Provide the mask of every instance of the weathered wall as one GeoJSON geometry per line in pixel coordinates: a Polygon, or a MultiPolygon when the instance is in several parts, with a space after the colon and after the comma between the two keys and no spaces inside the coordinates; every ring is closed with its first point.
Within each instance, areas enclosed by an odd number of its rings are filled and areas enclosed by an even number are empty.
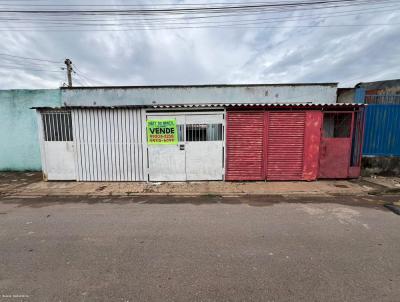
{"type": "Polygon", "coordinates": [[[379,81],[373,82],[363,82],[356,85],[356,88],[361,88],[365,89],[366,92],[367,90],[367,94],[386,94],[393,95],[400,94],[400,79],[396,79],[394,80],[379,81]]]}
{"type": "Polygon", "coordinates": [[[354,103],[355,101],[355,89],[353,88],[339,88],[337,94],[337,103],[354,103]]]}
{"type": "Polygon", "coordinates": [[[36,106],[60,106],[60,89],[52,90],[0,90],[0,171],[23,171],[32,170],[37,171],[41,170],[41,165],[40,150],[37,132],[37,122],[36,111],[29,108],[36,106]]]}
{"type": "Polygon", "coordinates": [[[362,176],[380,175],[381,176],[400,176],[400,157],[392,156],[388,156],[384,157],[380,156],[362,157],[362,176]]]}
{"type": "Polygon", "coordinates": [[[63,105],[70,106],[110,106],[133,105],[174,104],[193,104],[198,103],[202,104],[213,103],[325,103],[336,103],[337,84],[298,84],[292,85],[288,84],[286,85],[241,85],[227,86],[228,85],[181,86],[128,87],[88,88],[61,88],[61,96],[63,105]]]}

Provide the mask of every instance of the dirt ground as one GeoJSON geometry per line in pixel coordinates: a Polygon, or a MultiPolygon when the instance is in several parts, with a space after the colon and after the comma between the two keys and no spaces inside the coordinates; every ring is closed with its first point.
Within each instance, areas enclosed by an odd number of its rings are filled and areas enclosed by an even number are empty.
{"type": "Polygon", "coordinates": [[[291,181],[267,182],[263,181],[247,182],[231,182],[215,181],[193,182],[160,182],[156,183],[138,182],[82,182],[68,181],[47,182],[43,181],[40,173],[0,173],[0,195],[14,196],[18,197],[29,196],[121,196],[148,195],[184,195],[188,196],[205,195],[304,195],[329,195],[333,196],[346,195],[362,195],[376,193],[387,190],[396,191],[400,191],[399,179],[391,178],[363,178],[356,180],[323,180],[310,182],[302,181],[291,181]]]}

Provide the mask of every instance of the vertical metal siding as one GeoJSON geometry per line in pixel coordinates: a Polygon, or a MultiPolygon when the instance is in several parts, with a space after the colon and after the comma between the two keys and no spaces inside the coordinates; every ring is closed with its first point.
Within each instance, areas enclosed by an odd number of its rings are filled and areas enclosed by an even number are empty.
{"type": "Polygon", "coordinates": [[[144,124],[142,111],[134,109],[80,109],[72,111],[73,120],[74,138],[76,145],[76,163],[78,178],[79,181],[145,181],[145,176],[143,138],[143,130],[142,128],[144,124]]]}
{"type": "Polygon", "coordinates": [[[226,127],[226,180],[261,180],[265,178],[263,166],[264,158],[263,152],[264,146],[264,111],[255,112],[227,112],[226,127]]]}
{"type": "Polygon", "coordinates": [[[304,137],[306,112],[268,112],[267,115],[268,126],[267,141],[267,163],[266,176],[267,180],[301,180],[303,176],[304,137]]]}
{"type": "Polygon", "coordinates": [[[399,105],[400,103],[400,94],[393,95],[387,94],[368,94],[364,96],[363,100],[365,104],[394,104],[399,105]]]}
{"type": "Polygon", "coordinates": [[[353,133],[352,137],[352,141],[351,158],[350,166],[355,167],[360,167],[361,165],[362,147],[363,140],[364,122],[364,108],[361,108],[361,109],[355,112],[354,115],[353,120],[354,118],[352,133],[353,133]]]}
{"type": "Polygon", "coordinates": [[[378,156],[400,156],[400,105],[390,104],[375,105],[372,104],[367,106],[366,111],[363,151],[363,155],[378,156]]]}

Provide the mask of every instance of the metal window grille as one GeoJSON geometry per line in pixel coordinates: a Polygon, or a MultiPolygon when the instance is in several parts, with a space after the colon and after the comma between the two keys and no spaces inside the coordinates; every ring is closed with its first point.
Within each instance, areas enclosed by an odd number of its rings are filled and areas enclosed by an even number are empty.
{"type": "Polygon", "coordinates": [[[224,138],[222,136],[223,134],[223,129],[222,124],[187,124],[186,127],[186,141],[220,141],[224,138]]]}
{"type": "Polygon", "coordinates": [[[72,122],[71,112],[67,111],[50,111],[41,113],[43,125],[44,139],[46,141],[73,141],[72,122]]]}
{"type": "Polygon", "coordinates": [[[351,126],[352,114],[350,113],[325,113],[324,116],[323,128],[324,130],[324,137],[329,138],[346,138],[350,137],[351,130],[351,126]]]}
{"type": "Polygon", "coordinates": [[[181,124],[180,126],[178,123],[177,127],[178,133],[178,140],[179,142],[183,142],[184,140],[184,125],[181,124]]]}

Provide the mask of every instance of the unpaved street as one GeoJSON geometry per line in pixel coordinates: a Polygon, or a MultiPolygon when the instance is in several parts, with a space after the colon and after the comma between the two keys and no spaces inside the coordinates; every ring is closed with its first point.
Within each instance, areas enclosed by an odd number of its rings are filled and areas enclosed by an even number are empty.
{"type": "Polygon", "coordinates": [[[397,201],[400,197],[314,197],[310,198],[280,197],[222,197],[216,196],[194,197],[37,197],[26,198],[4,197],[0,200],[0,301],[278,301],[398,301],[400,296],[400,217],[380,206],[386,201],[397,201]]]}

